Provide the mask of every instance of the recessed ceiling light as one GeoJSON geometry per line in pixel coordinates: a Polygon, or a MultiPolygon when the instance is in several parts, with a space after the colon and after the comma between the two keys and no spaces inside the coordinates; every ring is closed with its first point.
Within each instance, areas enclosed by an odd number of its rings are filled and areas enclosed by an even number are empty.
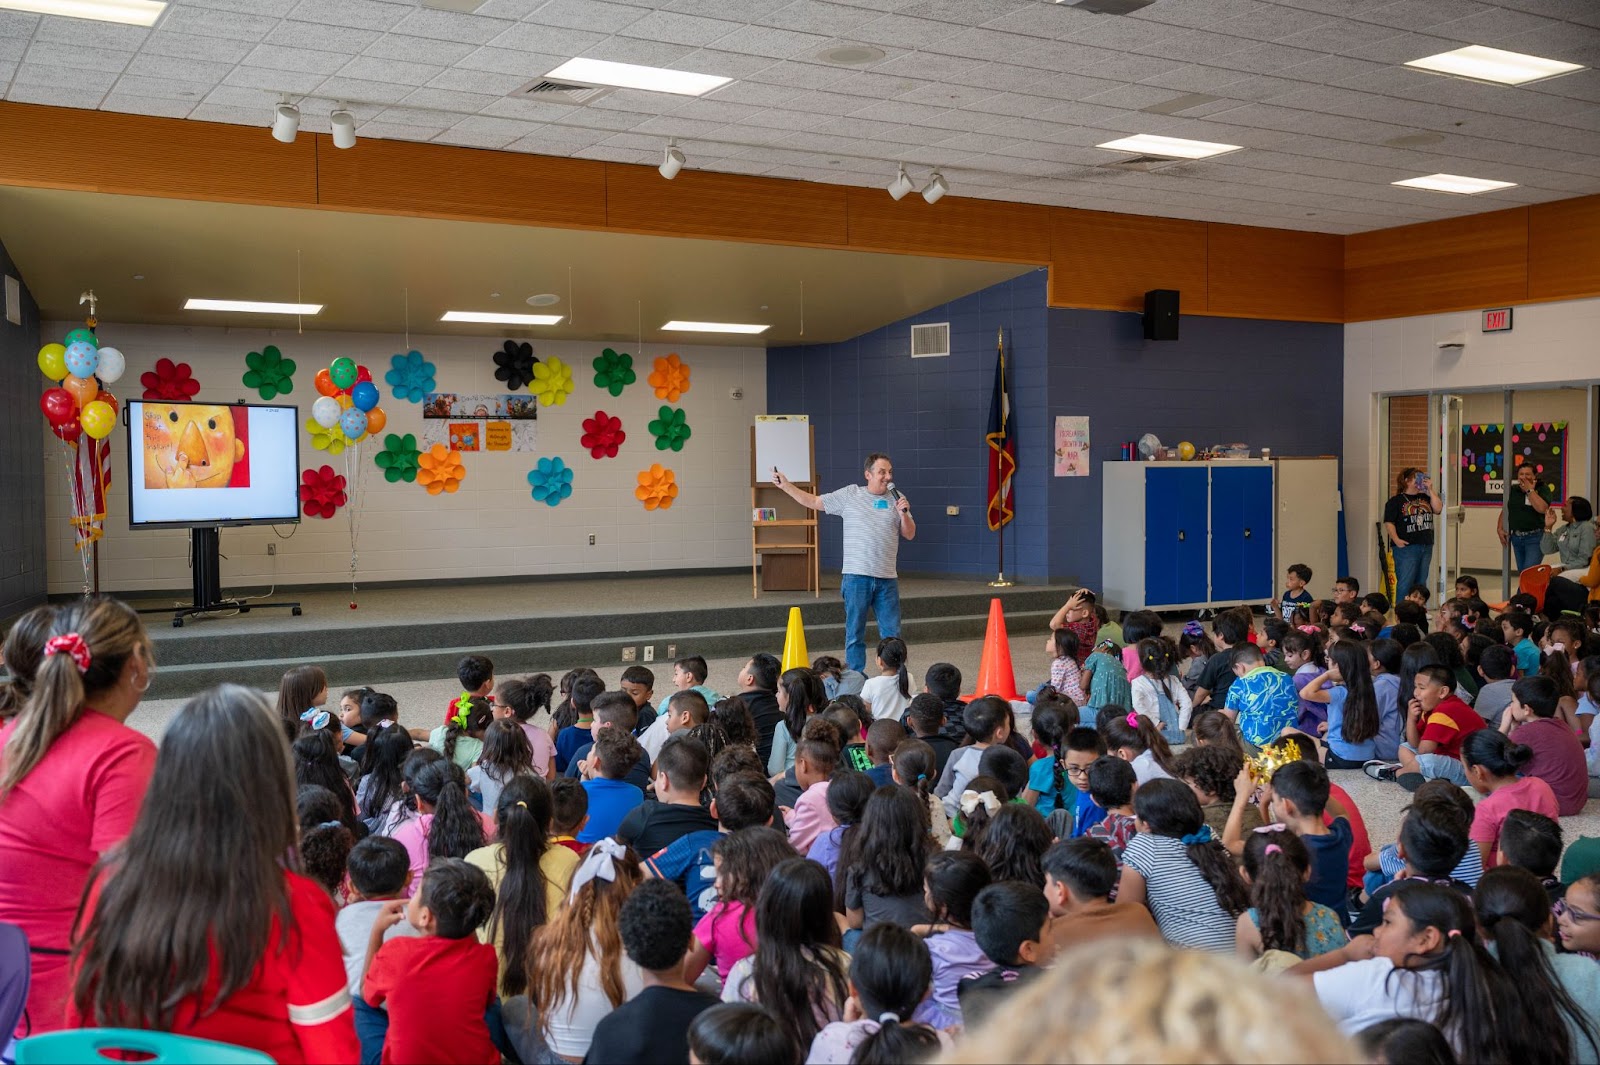
{"type": "Polygon", "coordinates": [[[1161,157],[1187,159],[1201,159],[1240,150],[1243,146],[1146,134],[1141,134],[1099,144],[1099,148],[1161,157]]]}
{"type": "Polygon", "coordinates": [[[1583,69],[1581,65],[1477,45],[1473,45],[1407,62],[1406,66],[1426,71],[1504,85],[1523,85],[1583,69]]]}
{"type": "Polygon", "coordinates": [[[661,329],[665,331],[681,331],[717,333],[758,334],[767,331],[771,326],[766,324],[752,324],[673,320],[664,324],[661,329]]]}
{"type": "Polygon", "coordinates": [[[132,275],[132,279],[136,281],[141,281],[145,279],[145,275],[141,274],[132,275]]]}
{"type": "Polygon", "coordinates": [[[534,325],[552,325],[561,322],[565,316],[555,315],[512,314],[496,312],[448,311],[441,316],[440,321],[485,324],[534,325]]]}
{"type": "Polygon", "coordinates": [[[164,0],[0,0],[0,8],[19,11],[140,26],[151,26],[157,21],[168,5],[164,0]]]}
{"type": "Polygon", "coordinates": [[[886,54],[882,49],[865,45],[844,45],[827,48],[818,53],[818,58],[829,64],[853,66],[865,65],[883,59],[886,54]]]}
{"type": "Polygon", "coordinates": [[[315,315],[323,309],[323,304],[289,303],[237,300],[227,300],[191,298],[185,302],[184,310],[195,310],[298,315],[315,315]]]}
{"type": "Polygon", "coordinates": [[[726,77],[640,65],[574,57],[545,75],[547,79],[694,96],[701,96],[732,81],[726,77]]]}
{"type": "Polygon", "coordinates": [[[1435,174],[1393,182],[1395,186],[1414,188],[1463,195],[1471,195],[1508,188],[1516,187],[1516,183],[1445,174],[1435,174]]]}
{"type": "Polygon", "coordinates": [[[525,302],[530,306],[539,307],[545,307],[554,305],[560,302],[561,297],[553,293],[542,293],[528,297],[525,302]]]}

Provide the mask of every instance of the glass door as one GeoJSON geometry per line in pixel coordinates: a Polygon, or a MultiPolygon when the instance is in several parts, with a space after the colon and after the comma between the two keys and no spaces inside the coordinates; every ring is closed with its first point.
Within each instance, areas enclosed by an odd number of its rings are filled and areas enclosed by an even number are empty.
{"type": "Polygon", "coordinates": [[[1434,593],[1433,602],[1437,603],[1453,596],[1455,583],[1461,572],[1461,535],[1467,512],[1462,497],[1462,486],[1469,467],[1476,465],[1474,457],[1463,453],[1462,436],[1464,401],[1460,395],[1438,393],[1431,412],[1433,446],[1430,450],[1430,465],[1434,470],[1434,487],[1443,502],[1443,512],[1436,520],[1434,563],[1430,578],[1434,593]]]}

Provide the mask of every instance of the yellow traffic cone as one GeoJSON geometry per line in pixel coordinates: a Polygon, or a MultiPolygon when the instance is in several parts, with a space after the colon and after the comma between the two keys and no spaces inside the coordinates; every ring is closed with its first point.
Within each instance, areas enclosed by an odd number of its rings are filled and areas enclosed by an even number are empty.
{"type": "Polygon", "coordinates": [[[788,618],[785,640],[781,663],[782,670],[787,671],[793,668],[808,668],[810,663],[802,621],[800,607],[791,607],[788,618]]]}

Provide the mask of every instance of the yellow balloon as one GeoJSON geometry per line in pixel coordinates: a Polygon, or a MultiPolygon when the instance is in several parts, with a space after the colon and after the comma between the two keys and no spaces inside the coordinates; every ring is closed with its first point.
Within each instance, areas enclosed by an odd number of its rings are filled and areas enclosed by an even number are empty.
{"type": "Polygon", "coordinates": [[[347,410],[351,408],[354,402],[352,397],[347,393],[342,393],[336,397],[341,410],[347,410]]]}
{"type": "Polygon", "coordinates": [[[68,373],[65,361],[65,347],[58,343],[50,343],[43,346],[38,353],[38,365],[42,373],[49,379],[53,381],[61,381],[68,373]]]}
{"type": "Polygon", "coordinates": [[[102,439],[111,434],[115,427],[116,416],[109,404],[102,400],[95,400],[85,406],[79,419],[84,433],[94,439],[102,439]]]}
{"type": "Polygon", "coordinates": [[[1184,461],[1189,461],[1194,459],[1196,455],[1196,450],[1194,445],[1188,441],[1179,442],[1178,449],[1178,454],[1180,459],[1184,461]]]}

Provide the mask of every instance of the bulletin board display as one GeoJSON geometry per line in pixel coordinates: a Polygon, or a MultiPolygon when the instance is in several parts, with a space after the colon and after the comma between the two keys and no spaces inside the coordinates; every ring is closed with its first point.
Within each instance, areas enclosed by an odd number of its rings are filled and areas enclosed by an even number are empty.
{"type": "MultiPolygon", "coordinates": [[[[1469,506],[1502,506],[1504,501],[1504,478],[1508,468],[1504,422],[1462,426],[1461,442],[1462,504],[1469,506]]],[[[1510,426],[1509,468],[1513,479],[1521,465],[1531,465],[1536,472],[1538,484],[1551,500],[1565,500],[1567,493],[1567,444],[1568,422],[1518,423],[1510,426]]]]}

